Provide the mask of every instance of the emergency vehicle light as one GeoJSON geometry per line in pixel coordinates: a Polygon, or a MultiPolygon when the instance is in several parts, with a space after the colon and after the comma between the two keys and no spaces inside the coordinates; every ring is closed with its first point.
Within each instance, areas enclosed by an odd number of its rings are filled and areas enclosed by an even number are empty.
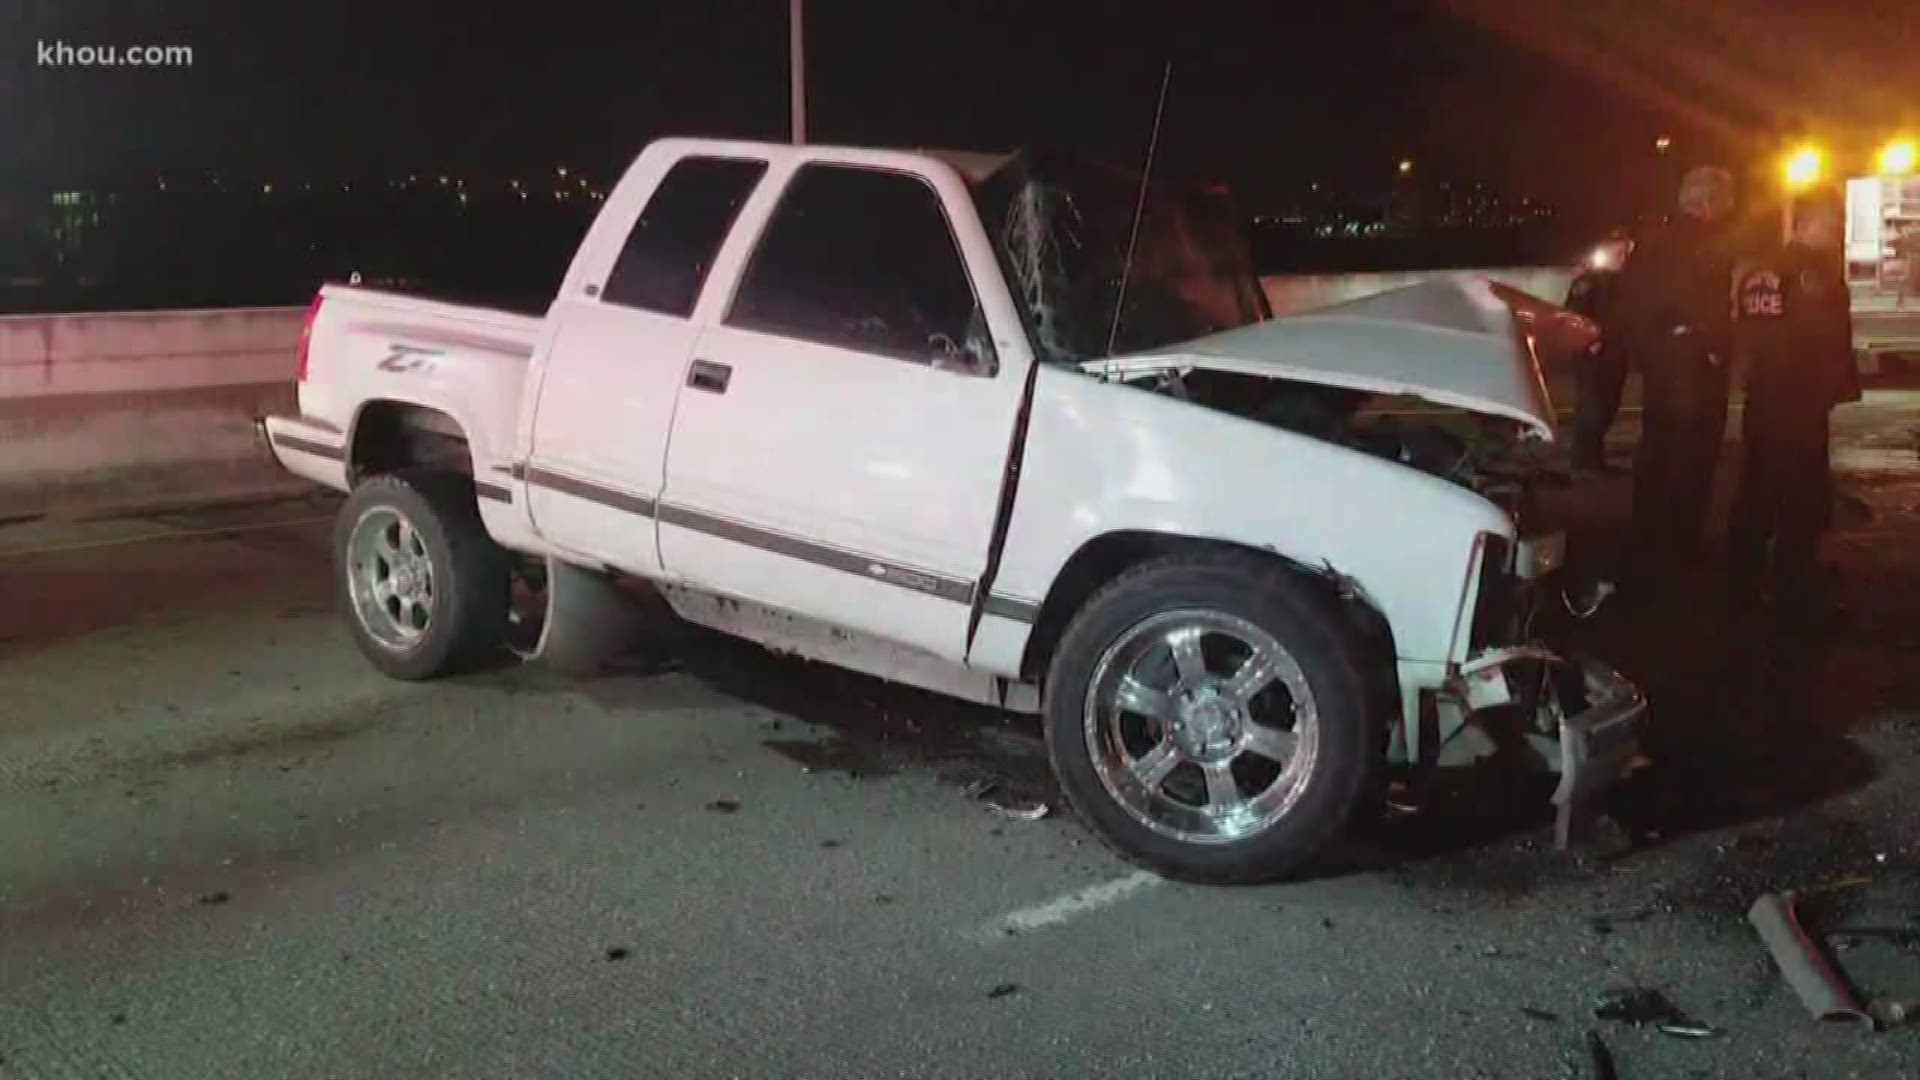
{"type": "Polygon", "coordinates": [[[1913,139],[1900,138],[1890,142],[1881,149],[1878,158],[1878,170],[1881,175],[1904,175],[1912,173],[1916,166],[1916,160],[1920,155],[1920,150],[1913,139]]]}
{"type": "Polygon", "coordinates": [[[1788,187],[1796,189],[1804,189],[1817,184],[1821,179],[1825,166],[1825,154],[1817,147],[1809,145],[1794,150],[1783,162],[1783,174],[1788,187]]]}

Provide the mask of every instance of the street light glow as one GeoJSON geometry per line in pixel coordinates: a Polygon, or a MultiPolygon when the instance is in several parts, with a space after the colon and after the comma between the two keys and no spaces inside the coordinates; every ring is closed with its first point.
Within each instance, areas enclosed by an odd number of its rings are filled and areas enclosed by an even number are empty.
{"type": "Polygon", "coordinates": [[[1916,165],[1916,159],[1920,157],[1920,150],[1912,139],[1900,138],[1889,143],[1880,151],[1878,159],[1879,171],[1882,175],[1904,175],[1914,172],[1916,165]]]}
{"type": "Polygon", "coordinates": [[[1654,144],[1656,151],[1660,153],[1665,153],[1671,148],[1672,140],[1670,136],[1663,135],[1656,138],[1654,144]]]}
{"type": "Polygon", "coordinates": [[[1824,153],[1815,146],[1803,146],[1792,152],[1783,163],[1783,175],[1789,187],[1799,189],[1810,187],[1819,182],[1824,171],[1825,163],[1824,153]]]}
{"type": "Polygon", "coordinates": [[[1398,172],[1403,175],[1411,172],[1414,166],[1413,160],[1407,159],[1402,159],[1398,165],[1398,172]]]}

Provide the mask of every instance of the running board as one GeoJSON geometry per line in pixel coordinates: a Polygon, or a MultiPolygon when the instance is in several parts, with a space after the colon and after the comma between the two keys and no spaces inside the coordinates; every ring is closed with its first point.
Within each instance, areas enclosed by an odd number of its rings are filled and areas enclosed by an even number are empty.
{"type": "Polygon", "coordinates": [[[655,586],[680,618],[692,623],[755,642],[771,651],[826,663],[889,681],[1014,712],[1032,714],[1040,711],[1040,695],[1037,687],[955,664],[949,660],[879,637],[829,624],[809,617],[687,586],[660,583],[655,586]]]}

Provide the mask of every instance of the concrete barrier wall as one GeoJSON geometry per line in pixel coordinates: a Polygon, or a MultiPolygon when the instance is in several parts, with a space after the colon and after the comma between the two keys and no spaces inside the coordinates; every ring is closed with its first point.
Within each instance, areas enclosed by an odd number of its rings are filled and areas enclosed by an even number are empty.
{"type": "MultiPolygon", "coordinates": [[[[211,501],[299,492],[303,485],[267,462],[254,442],[251,419],[260,413],[292,411],[295,404],[292,382],[302,307],[0,317],[0,521],[43,514],[100,513],[160,504],[211,501]]],[[[1305,311],[1451,274],[1483,274],[1553,301],[1563,297],[1571,270],[1499,269],[1427,273],[1304,275],[1266,278],[1263,284],[1278,314],[1305,311]]]]}
{"type": "MultiPolygon", "coordinates": [[[[305,486],[272,465],[255,444],[251,421],[255,415],[294,410],[293,374],[302,307],[0,317],[0,522],[42,514],[97,513],[148,506],[299,493],[305,486]]],[[[1479,270],[1269,276],[1262,283],[1277,315],[1305,312],[1441,277],[1485,276],[1552,302],[1563,300],[1574,269],[1523,267],[1479,270]]],[[[1900,313],[1902,334],[1920,318],[1900,313]]]]}
{"type": "Polygon", "coordinates": [[[1555,304],[1563,302],[1576,270],[1570,267],[1532,267],[1368,273],[1280,275],[1263,278],[1261,282],[1276,315],[1295,314],[1351,301],[1440,278],[1486,277],[1555,304]]]}
{"type": "Polygon", "coordinates": [[[250,420],[257,414],[292,410],[295,346],[303,313],[301,308],[276,308],[0,317],[0,521],[43,514],[89,514],[164,504],[264,497],[303,490],[303,484],[271,465],[256,447],[250,420]]]}

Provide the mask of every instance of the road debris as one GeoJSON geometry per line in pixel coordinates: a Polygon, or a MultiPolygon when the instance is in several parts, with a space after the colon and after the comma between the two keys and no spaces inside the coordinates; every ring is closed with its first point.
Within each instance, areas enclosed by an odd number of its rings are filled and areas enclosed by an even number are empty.
{"type": "Polygon", "coordinates": [[[1599,913],[1588,917],[1588,927],[1594,933],[1600,935],[1611,934],[1618,925],[1625,923],[1638,923],[1651,918],[1655,913],[1650,907],[1624,911],[1599,913]]]}
{"type": "Polygon", "coordinates": [[[1748,920],[1755,928],[1783,976],[1816,1020],[1862,1023],[1882,1032],[1920,1018],[1920,1000],[1881,998],[1862,1005],[1844,977],[1806,931],[1799,919],[1797,891],[1763,894],[1749,909],[1748,920]]]}
{"type": "Polygon", "coordinates": [[[1636,1025],[1654,1024],[1674,1021],[1683,1017],[1677,1007],[1658,989],[1634,987],[1609,990],[1602,994],[1594,1010],[1595,1017],[1636,1025]]]}
{"type": "Polygon", "coordinates": [[[1920,1000],[1907,1000],[1899,1001],[1880,999],[1869,1004],[1868,1011],[1879,1030],[1886,1030],[1916,1020],[1920,1020],[1920,1000]]]}
{"type": "Polygon", "coordinates": [[[1020,988],[1018,984],[1009,982],[996,985],[985,995],[990,999],[997,999],[1006,997],[1019,992],[1020,988]]]}
{"type": "Polygon", "coordinates": [[[1873,1019],[1856,1001],[1851,990],[1800,924],[1797,913],[1798,893],[1789,891],[1762,895],[1750,908],[1747,916],[1785,979],[1811,1014],[1819,1021],[1843,1021],[1873,1023],[1873,1019]]]}
{"type": "Polygon", "coordinates": [[[1522,1007],[1520,1011],[1527,1017],[1547,1023],[1559,1023],[1560,1017],[1556,1013],[1533,1007],[1522,1007]]]}
{"type": "Polygon", "coordinates": [[[1588,1030],[1585,1035],[1585,1041],[1592,1069],[1593,1080],[1618,1080],[1618,1073],[1611,1054],[1603,1039],[1596,1031],[1588,1030]]]}
{"type": "Polygon", "coordinates": [[[962,789],[964,794],[973,799],[983,801],[990,813],[1015,820],[1031,822],[1043,819],[1051,813],[1051,807],[1043,801],[1020,801],[993,797],[1001,788],[1000,781],[983,779],[969,782],[962,789]]]}
{"type": "Polygon", "coordinates": [[[1595,1017],[1639,1026],[1652,1025],[1662,1033],[1678,1037],[1699,1039],[1718,1037],[1718,1030],[1695,1020],[1684,1013],[1662,992],[1654,988],[1633,987],[1604,991],[1594,1010],[1595,1017]]]}
{"type": "Polygon", "coordinates": [[[1718,1037],[1721,1033],[1718,1029],[1693,1021],[1663,1023],[1658,1025],[1657,1030],[1664,1034],[1682,1038],[1697,1039],[1709,1039],[1718,1037]]]}
{"type": "Polygon", "coordinates": [[[630,955],[630,948],[623,946],[612,946],[605,949],[605,957],[608,962],[618,962],[627,959],[630,955]]]}
{"type": "Polygon", "coordinates": [[[708,803],[706,809],[714,812],[731,814],[737,812],[741,807],[741,803],[738,799],[722,798],[708,803]]]}
{"type": "Polygon", "coordinates": [[[197,903],[210,906],[222,905],[230,901],[232,895],[224,890],[219,890],[199,896],[197,903]]]}

